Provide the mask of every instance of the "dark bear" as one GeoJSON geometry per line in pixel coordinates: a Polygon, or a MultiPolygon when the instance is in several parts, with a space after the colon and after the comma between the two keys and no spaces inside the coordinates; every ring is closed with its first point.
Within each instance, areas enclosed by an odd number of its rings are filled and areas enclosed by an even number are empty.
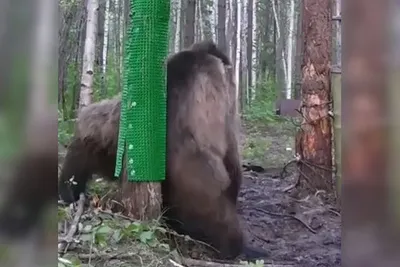
{"type": "MultiPolygon", "coordinates": [[[[211,42],[195,43],[193,46],[170,57],[167,62],[167,134],[167,162],[166,179],[162,184],[163,206],[168,209],[165,215],[170,226],[177,231],[211,244],[219,251],[222,258],[233,258],[240,254],[243,248],[243,235],[236,210],[236,201],[242,178],[241,163],[238,146],[237,134],[239,125],[236,107],[235,85],[227,70],[231,67],[228,58],[211,42]]],[[[59,183],[59,192],[63,200],[67,202],[77,201],[80,192],[85,192],[87,182],[94,173],[109,179],[113,179],[116,157],[120,111],[120,97],[118,96],[110,100],[104,100],[84,108],[78,116],[75,133],[69,146],[59,183]]]]}

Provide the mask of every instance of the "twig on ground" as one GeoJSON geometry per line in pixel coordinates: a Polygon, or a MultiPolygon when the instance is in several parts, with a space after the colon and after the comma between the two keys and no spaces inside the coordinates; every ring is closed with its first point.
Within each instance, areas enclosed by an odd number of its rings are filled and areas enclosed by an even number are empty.
{"type": "Polygon", "coordinates": [[[114,213],[110,211],[99,209],[97,209],[98,212],[108,215],[115,217],[119,217],[119,218],[127,220],[132,222],[136,222],[138,221],[122,214],[118,213],[114,213]]]}
{"type": "Polygon", "coordinates": [[[297,157],[296,159],[292,160],[285,164],[285,165],[282,169],[281,173],[280,174],[281,179],[283,179],[283,177],[287,171],[286,169],[291,165],[294,163],[297,163],[298,161],[297,157]]]}
{"type": "Polygon", "coordinates": [[[74,241],[74,236],[77,230],[78,230],[78,226],[79,222],[84,210],[85,199],[85,195],[81,192],[77,205],[77,210],[74,217],[73,221],[67,234],[62,240],[63,242],[58,246],[59,250],[60,251],[64,251],[64,254],[68,249],[69,245],[74,241]]]}
{"type": "Polygon", "coordinates": [[[300,181],[300,179],[297,175],[296,182],[291,185],[288,186],[282,189],[283,192],[285,193],[295,188],[299,185],[300,181]]]}
{"type": "Polygon", "coordinates": [[[256,210],[263,213],[274,216],[284,217],[288,218],[292,218],[298,221],[304,225],[309,231],[315,234],[316,234],[316,231],[310,226],[302,219],[295,215],[287,214],[276,213],[272,212],[259,208],[253,208],[256,210]]]}
{"type": "Polygon", "coordinates": [[[178,267],[184,267],[184,266],[176,262],[171,259],[169,259],[169,261],[173,266],[178,267]]]}
{"type": "MultiPolygon", "coordinates": [[[[183,258],[182,261],[183,264],[188,267],[242,267],[246,265],[241,264],[221,263],[207,261],[191,259],[189,258],[183,258]]],[[[263,264],[264,267],[289,267],[294,265],[288,264],[277,264],[271,263],[273,264],[263,264]]]]}

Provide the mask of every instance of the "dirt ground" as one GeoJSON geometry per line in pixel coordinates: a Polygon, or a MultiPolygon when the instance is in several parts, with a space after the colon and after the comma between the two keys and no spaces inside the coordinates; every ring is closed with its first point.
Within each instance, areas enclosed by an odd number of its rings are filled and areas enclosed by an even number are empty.
{"type": "MultiPolygon", "coordinates": [[[[239,195],[239,205],[238,210],[244,227],[247,242],[250,246],[267,252],[268,257],[264,259],[264,263],[283,264],[300,267],[326,266],[328,267],[341,266],[341,217],[336,211],[323,204],[318,195],[310,196],[304,199],[294,199],[286,189],[296,182],[296,172],[295,167],[289,167],[285,175],[281,175],[282,168],[286,163],[294,158],[294,128],[292,123],[271,123],[268,128],[262,129],[244,126],[241,141],[244,163],[256,165],[264,169],[255,171],[245,170],[243,185],[239,195]]],[[[167,260],[172,255],[165,253],[156,260],[154,255],[147,255],[125,259],[110,259],[98,261],[94,259],[91,266],[177,266],[167,260]]],[[[139,246],[132,246],[131,242],[129,246],[113,244],[113,252],[126,251],[133,254],[136,250],[145,251],[139,246]]]]}
{"type": "MultiPolygon", "coordinates": [[[[288,168],[286,175],[281,176],[282,167],[289,161],[293,159],[294,130],[291,126],[279,124],[262,131],[257,131],[256,135],[269,141],[269,146],[265,148],[264,158],[257,162],[262,162],[263,172],[247,171],[239,197],[239,213],[247,230],[248,241],[253,247],[261,248],[269,253],[268,262],[290,262],[297,266],[341,266],[341,219],[339,214],[322,203],[318,196],[311,196],[302,200],[297,200],[291,197],[289,193],[283,190],[294,184],[296,180],[296,168],[288,168]]],[[[242,143],[245,151],[248,138],[243,137],[242,143]]],[[[253,163],[251,159],[244,158],[245,162],[253,163]]],[[[248,131],[247,136],[255,135],[248,131]]]]}

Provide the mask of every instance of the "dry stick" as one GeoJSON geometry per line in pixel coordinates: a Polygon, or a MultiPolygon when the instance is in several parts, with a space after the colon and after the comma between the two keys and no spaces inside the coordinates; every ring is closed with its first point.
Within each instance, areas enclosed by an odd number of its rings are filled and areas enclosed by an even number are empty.
{"type": "Polygon", "coordinates": [[[59,251],[63,251],[64,249],[64,253],[65,253],[69,246],[74,240],[73,237],[77,231],[79,222],[84,210],[85,198],[85,196],[82,192],[79,197],[78,203],[77,206],[77,210],[74,217],[73,221],[67,234],[65,237],[62,241],[64,241],[63,243],[59,245],[59,251]]]}
{"type": "MultiPolygon", "coordinates": [[[[182,261],[183,264],[188,267],[242,267],[246,265],[240,264],[235,264],[219,263],[207,261],[191,259],[189,258],[183,258],[182,261]]],[[[266,267],[290,267],[295,265],[287,264],[264,264],[261,266],[266,267]]]]}
{"type": "Polygon", "coordinates": [[[316,231],[310,226],[303,220],[297,216],[289,214],[284,214],[271,212],[260,208],[253,208],[257,211],[268,214],[269,215],[277,216],[281,217],[292,218],[298,221],[304,225],[309,231],[315,234],[316,234],[316,231]]]}

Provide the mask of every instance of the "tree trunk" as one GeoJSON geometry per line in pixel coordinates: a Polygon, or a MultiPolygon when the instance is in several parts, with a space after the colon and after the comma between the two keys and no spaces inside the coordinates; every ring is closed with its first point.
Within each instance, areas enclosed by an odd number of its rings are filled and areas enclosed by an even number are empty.
{"type": "Polygon", "coordinates": [[[293,62],[293,46],[294,38],[293,38],[295,15],[295,2],[294,0],[290,0],[290,2],[289,19],[290,23],[289,24],[289,32],[287,40],[288,53],[287,54],[288,59],[287,60],[287,74],[286,95],[286,99],[291,99],[292,97],[292,92],[293,62]]]}
{"type": "Polygon", "coordinates": [[[124,170],[121,178],[122,180],[121,195],[122,197],[121,202],[124,207],[124,215],[138,220],[142,220],[155,219],[159,217],[161,213],[161,209],[162,205],[161,186],[160,182],[151,183],[149,182],[128,182],[127,172],[124,170]]]}
{"type": "Polygon", "coordinates": [[[184,47],[186,48],[190,46],[194,43],[195,38],[194,34],[195,26],[196,1],[194,0],[188,0],[188,2],[186,10],[186,16],[184,28],[184,47]]]}
{"type": "Polygon", "coordinates": [[[122,33],[121,28],[121,20],[122,4],[122,0],[116,0],[116,15],[115,13],[116,19],[116,28],[115,45],[116,49],[115,58],[117,77],[116,76],[117,90],[119,92],[121,92],[122,87],[121,74],[121,34],[122,33]]]}
{"type": "Polygon", "coordinates": [[[238,4],[238,0],[233,0],[233,16],[232,21],[233,19],[232,25],[233,25],[232,29],[233,33],[232,40],[232,50],[231,52],[232,64],[234,67],[235,73],[236,83],[237,87],[239,84],[238,77],[239,73],[238,71],[239,53],[237,47],[238,49],[238,36],[240,36],[240,28],[238,25],[239,11],[238,4]]]}
{"type": "Polygon", "coordinates": [[[248,0],[247,7],[247,21],[248,25],[247,30],[247,54],[247,77],[248,99],[248,104],[250,104],[252,99],[252,78],[253,80],[252,74],[252,70],[253,66],[252,62],[253,48],[253,0],[248,0]]]}
{"type": "Polygon", "coordinates": [[[98,0],[88,0],[87,11],[88,9],[88,18],[86,30],[85,48],[84,49],[83,64],[80,95],[79,108],[84,107],[88,105],[92,102],[93,88],[92,89],[93,83],[94,68],[95,52],[96,44],[97,26],[98,26],[97,22],[98,16],[99,4],[98,0]]]}
{"type": "Polygon", "coordinates": [[[77,65],[78,73],[75,77],[76,81],[73,87],[71,106],[71,111],[70,118],[76,117],[76,112],[79,108],[80,94],[80,82],[82,74],[83,61],[84,47],[86,31],[87,19],[87,4],[88,0],[82,0],[82,7],[80,11],[80,17],[77,38],[76,52],[75,55],[75,64],[77,65]]]}
{"type": "Polygon", "coordinates": [[[109,31],[110,11],[110,0],[105,0],[105,8],[103,24],[103,42],[101,54],[102,60],[102,67],[101,84],[101,88],[102,96],[105,97],[106,93],[107,83],[106,85],[106,80],[107,60],[108,51],[109,31]]]}
{"type": "Polygon", "coordinates": [[[217,35],[217,40],[218,45],[222,51],[226,52],[227,50],[226,41],[226,37],[225,33],[226,29],[225,25],[226,13],[226,0],[218,0],[218,10],[217,35]]]}
{"type": "Polygon", "coordinates": [[[106,2],[108,2],[108,0],[104,1],[102,1],[99,3],[98,24],[98,31],[96,45],[96,57],[95,62],[96,60],[96,65],[101,68],[103,64],[103,58],[102,58],[104,42],[104,32],[105,22],[106,6],[106,2]]]}
{"type": "Polygon", "coordinates": [[[284,40],[283,35],[281,31],[281,26],[279,12],[279,2],[276,2],[276,0],[272,0],[272,7],[274,16],[275,24],[275,28],[276,34],[275,38],[276,50],[275,57],[276,65],[275,63],[276,71],[276,75],[277,87],[279,94],[279,98],[285,98],[285,89],[287,82],[287,66],[286,62],[284,44],[284,40]]]}
{"type": "Polygon", "coordinates": [[[302,27],[302,8],[300,8],[297,20],[296,49],[296,53],[295,60],[296,58],[295,67],[295,84],[294,91],[295,99],[300,99],[301,95],[301,80],[302,76],[301,69],[301,63],[303,58],[302,55],[303,48],[302,27]]]}
{"type": "MultiPolygon", "coordinates": [[[[341,195],[342,159],[341,147],[342,141],[342,118],[341,113],[342,107],[341,86],[342,82],[341,77],[341,19],[334,20],[333,31],[333,39],[332,72],[332,87],[333,109],[334,118],[333,123],[333,138],[334,146],[333,153],[335,165],[335,176],[336,196],[338,206],[339,206],[341,195]]],[[[341,9],[340,0],[334,0],[334,8],[333,17],[337,18],[341,17],[341,9]]]]}
{"type": "Polygon", "coordinates": [[[330,101],[330,64],[332,41],[332,13],[330,0],[304,0],[303,5],[303,16],[304,56],[302,64],[302,69],[303,79],[301,88],[302,90],[302,105],[301,112],[304,119],[298,134],[297,147],[297,152],[301,156],[300,167],[300,179],[302,188],[313,191],[318,190],[324,190],[328,193],[333,193],[332,172],[332,161],[331,120],[328,114],[330,101]]]}

